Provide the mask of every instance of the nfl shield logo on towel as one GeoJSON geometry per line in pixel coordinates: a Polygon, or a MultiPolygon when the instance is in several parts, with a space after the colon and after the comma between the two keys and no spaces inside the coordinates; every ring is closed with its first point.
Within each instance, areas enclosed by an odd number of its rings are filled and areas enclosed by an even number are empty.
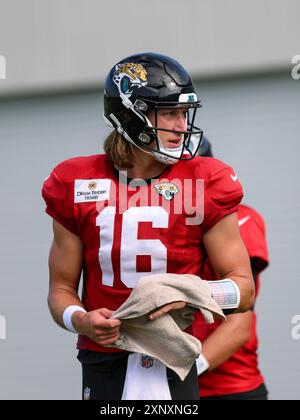
{"type": "Polygon", "coordinates": [[[142,367],[147,369],[153,367],[154,359],[149,356],[145,355],[142,355],[141,361],[141,365],[142,367]]]}

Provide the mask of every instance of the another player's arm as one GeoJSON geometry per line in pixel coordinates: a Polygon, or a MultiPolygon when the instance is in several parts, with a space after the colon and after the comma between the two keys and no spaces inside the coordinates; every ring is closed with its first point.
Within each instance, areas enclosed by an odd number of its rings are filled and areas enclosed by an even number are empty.
{"type": "Polygon", "coordinates": [[[255,288],[251,270],[250,260],[247,250],[241,237],[238,222],[237,214],[233,213],[224,217],[214,226],[210,230],[204,234],[203,240],[209,259],[214,270],[218,275],[220,279],[231,279],[238,285],[240,292],[240,304],[235,312],[246,312],[252,308],[255,300],[255,288]]]}
{"type": "Polygon", "coordinates": [[[248,312],[233,314],[227,316],[227,322],[223,322],[202,344],[202,355],[205,357],[209,364],[209,371],[214,369],[228,360],[245,344],[249,341],[251,333],[251,327],[253,316],[253,311],[246,311],[248,312]]]}
{"type": "MultiPolygon", "coordinates": [[[[53,223],[53,229],[54,237],[49,256],[49,262],[50,282],[48,298],[49,307],[53,318],[61,327],[65,328],[63,317],[64,310],[69,306],[74,305],[83,307],[82,303],[78,295],[78,287],[80,279],[83,261],[83,247],[79,238],[54,220],[53,223]]],[[[102,308],[97,310],[86,313],[77,311],[72,315],[72,324],[79,333],[87,336],[100,345],[110,344],[116,341],[119,336],[120,320],[108,320],[113,312],[105,308],[102,308]]]]}

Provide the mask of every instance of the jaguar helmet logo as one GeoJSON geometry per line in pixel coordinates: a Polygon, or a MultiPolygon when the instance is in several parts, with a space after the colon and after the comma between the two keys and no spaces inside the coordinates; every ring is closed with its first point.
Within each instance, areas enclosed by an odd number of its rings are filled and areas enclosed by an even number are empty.
{"type": "Polygon", "coordinates": [[[115,71],[113,77],[113,81],[118,87],[121,98],[124,94],[129,99],[133,92],[132,88],[139,88],[143,86],[147,85],[147,72],[144,67],[140,64],[136,63],[124,63],[115,65],[115,71]]]}

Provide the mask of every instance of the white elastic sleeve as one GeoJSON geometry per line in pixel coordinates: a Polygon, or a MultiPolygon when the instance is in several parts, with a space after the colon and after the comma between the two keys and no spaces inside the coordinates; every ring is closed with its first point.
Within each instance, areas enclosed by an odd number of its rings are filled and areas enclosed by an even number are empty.
{"type": "Polygon", "coordinates": [[[196,362],[197,372],[198,376],[205,372],[209,367],[209,364],[207,360],[203,354],[200,354],[196,360],[196,362]]]}
{"type": "Polygon", "coordinates": [[[221,280],[207,281],[212,292],[213,298],[217,302],[221,309],[237,309],[240,304],[240,290],[237,284],[233,280],[229,279],[225,279],[221,280]]]}
{"type": "Polygon", "coordinates": [[[75,305],[71,305],[66,308],[63,313],[63,322],[67,330],[76,334],[78,334],[78,332],[74,327],[72,323],[72,317],[73,313],[78,311],[86,313],[87,311],[83,308],[79,306],[75,305]]]}

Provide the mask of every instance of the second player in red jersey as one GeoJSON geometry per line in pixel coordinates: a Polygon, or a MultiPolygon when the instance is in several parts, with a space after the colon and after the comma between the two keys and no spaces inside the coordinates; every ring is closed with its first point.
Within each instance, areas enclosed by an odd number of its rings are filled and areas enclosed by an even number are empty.
{"type": "MultiPolygon", "coordinates": [[[[201,398],[226,399],[266,399],[267,391],[258,364],[258,344],[256,320],[256,313],[252,310],[244,314],[229,315],[227,323],[223,324],[218,321],[211,325],[207,325],[198,313],[193,326],[193,333],[203,344],[203,356],[209,360],[209,370],[199,376],[199,390],[201,398]]],[[[260,274],[268,265],[268,250],[266,238],[265,223],[260,214],[249,206],[241,204],[238,208],[238,216],[240,231],[250,257],[253,274],[256,286],[256,297],[258,296],[260,285],[260,274]]],[[[216,275],[210,263],[206,261],[202,275],[206,279],[215,279],[216,275]]],[[[205,137],[200,149],[201,156],[212,156],[210,143],[205,137]]]]}

